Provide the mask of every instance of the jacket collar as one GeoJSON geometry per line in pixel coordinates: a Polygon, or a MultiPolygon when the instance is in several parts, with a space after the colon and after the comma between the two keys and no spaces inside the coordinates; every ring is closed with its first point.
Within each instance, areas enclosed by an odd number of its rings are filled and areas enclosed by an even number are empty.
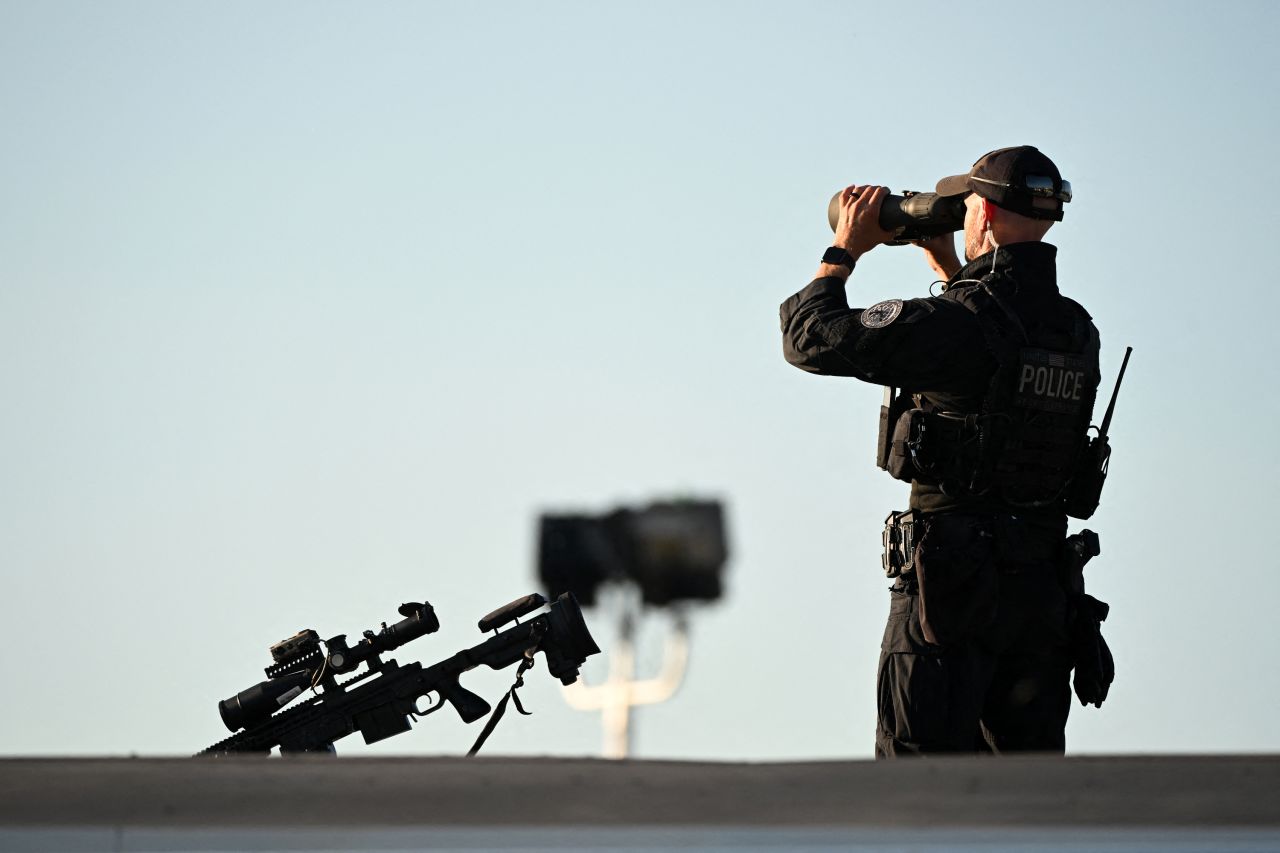
{"type": "MultiPolygon", "coordinates": [[[[1057,295],[1056,272],[1056,259],[1057,247],[1047,243],[1034,241],[1011,244],[994,250],[994,271],[998,274],[1003,274],[1022,285],[1044,288],[1057,295]]],[[[967,263],[948,281],[948,285],[965,279],[983,279],[993,272],[993,252],[988,252],[967,263]]]]}

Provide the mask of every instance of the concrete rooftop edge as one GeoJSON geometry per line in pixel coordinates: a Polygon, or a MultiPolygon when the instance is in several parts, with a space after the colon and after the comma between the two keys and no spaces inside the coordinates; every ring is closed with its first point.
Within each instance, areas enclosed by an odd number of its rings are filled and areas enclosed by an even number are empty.
{"type": "Polygon", "coordinates": [[[1023,755],[1004,759],[963,757],[887,762],[734,763],[533,758],[55,758],[0,758],[0,826],[270,827],[275,826],[707,826],[910,827],[1089,826],[1252,827],[1280,825],[1274,792],[1280,789],[1280,756],[1172,756],[1059,758],[1023,755]]]}

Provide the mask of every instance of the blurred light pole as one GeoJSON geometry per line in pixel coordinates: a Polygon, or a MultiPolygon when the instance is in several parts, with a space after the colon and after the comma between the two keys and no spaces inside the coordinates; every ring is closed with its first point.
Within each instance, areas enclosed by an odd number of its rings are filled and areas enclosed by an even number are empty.
{"type": "Polygon", "coordinates": [[[639,608],[634,606],[634,590],[623,588],[618,590],[618,598],[623,600],[617,640],[608,652],[610,664],[607,680],[599,685],[587,686],[582,678],[562,690],[568,704],[578,710],[601,712],[604,732],[603,757],[614,759],[628,758],[631,747],[630,713],[632,707],[661,703],[673,697],[682,683],[687,665],[689,649],[687,614],[682,610],[675,610],[672,628],[665,638],[662,664],[657,677],[641,680],[635,678],[635,635],[639,608]]]}
{"type": "Polygon", "coordinates": [[[601,712],[604,731],[603,757],[615,759],[627,758],[631,748],[631,708],[670,700],[683,682],[689,656],[688,603],[695,601],[715,601],[723,596],[722,572],[728,559],[723,506],[717,501],[659,502],[638,510],[622,508],[600,516],[543,514],[539,522],[538,577],[552,596],[571,590],[584,606],[595,606],[600,588],[606,590],[617,620],[616,643],[603,651],[609,656],[609,673],[603,684],[587,685],[581,680],[563,690],[566,701],[575,709],[601,712]],[[665,638],[662,664],[656,678],[636,679],[636,636],[646,607],[671,610],[673,620],[665,638]]]}

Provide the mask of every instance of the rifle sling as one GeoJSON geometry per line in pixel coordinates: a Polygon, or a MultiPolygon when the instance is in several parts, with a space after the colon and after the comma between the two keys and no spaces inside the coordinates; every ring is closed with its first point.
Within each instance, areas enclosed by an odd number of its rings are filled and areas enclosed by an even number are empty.
{"type": "Polygon", "coordinates": [[[518,668],[515,681],[510,689],[498,703],[474,744],[467,754],[468,757],[474,757],[492,733],[505,713],[508,701],[513,700],[518,712],[523,715],[532,715],[524,709],[517,695],[517,689],[524,686],[523,674],[533,666],[534,658],[528,653],[518,668]]]}

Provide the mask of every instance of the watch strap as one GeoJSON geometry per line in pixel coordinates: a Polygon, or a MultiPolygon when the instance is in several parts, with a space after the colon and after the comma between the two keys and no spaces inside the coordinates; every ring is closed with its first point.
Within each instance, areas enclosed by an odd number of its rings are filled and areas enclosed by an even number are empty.
{"type": "Polygon", "coordinates": [[[844,249],[836,246],[832,246],[827,249],[822,257],[822,263],[848,267],[851,271],[854,268],[855,262],[854,258],[844,249]]]}

